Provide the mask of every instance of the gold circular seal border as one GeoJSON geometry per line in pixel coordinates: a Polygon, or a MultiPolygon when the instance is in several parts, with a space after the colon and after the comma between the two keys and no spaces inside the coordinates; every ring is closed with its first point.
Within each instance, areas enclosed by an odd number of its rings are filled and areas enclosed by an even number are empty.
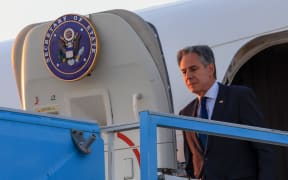
{"type": "MultiPolygon", "coordinates": [[[[75,14],[66,14],[57,18],[56,20],[52,21],[48,27],[49,27],[45,34],[44,39],[42,42],[44,42],[45,45],[45,38],[48,32],[50,27],[59,19],[62,17],[67,16],[78,16],[86,20],[91,27],[96,38],[96,53],[92,63],[87,71],[84,73],[79,77],[72,80],[66,80],[59,77],[52,72],[48,66],[46,62],[45,55],[43,52],[44,59],[44,63],[49,72],[55,77],[60,80],[67,82],[74,82],[82,79],[88,75],[94,70],[99,56],[100,44],[99,40],[99,36],[94,24],[90,21],[91,20],[83,15],[75,14]]],[[[49,39],[48,45],[50,43],[50,39],[52,38],[52,35],[53,33],[51,33],[51,37],[49,39]]],[[[67,21],[60,23],[58,26],[59,26],[67,21]]],[[[56,30],[55,29],[52,31],[53,32],[56,30]]],[[[47,52],[50,54],[50,51],[47,52]]],[[[89,55],[90,57],[90,53],[91,53],[90,51],[89,55]]],[[[55,28],[57,29],[59,27],[55,28]]],[[[91,43],[91,40],[90,41],[91,43]]]]}

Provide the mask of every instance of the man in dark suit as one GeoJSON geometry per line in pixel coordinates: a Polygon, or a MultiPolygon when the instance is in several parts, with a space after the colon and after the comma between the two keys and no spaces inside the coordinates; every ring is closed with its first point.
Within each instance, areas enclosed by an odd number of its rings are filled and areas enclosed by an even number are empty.
{"type": "MultiPolygon", "coordinates": [[[[180,114],[186,116],[200,117],[215,120],[263,127],[263,117],[261,112],[257,106],[256,98],[252,90],[243,86],[227,86],[216,82],[216,70],[213,52],[210,47],[205,45],[197,46],[187,47],[179,51],[177,55],[178,63],[187,87],[191,92],[196,94],[197,98],[180,111],[180,114]]],[[[271,146],[264,144],[214,136],[185,131],[184,134],[184,144],[185,158],[187,163],[186,170],[188,175],[193,178],[198,178],[206,180],[272,180],[276,177],[275,173],[274,154],[271,146]]]]}

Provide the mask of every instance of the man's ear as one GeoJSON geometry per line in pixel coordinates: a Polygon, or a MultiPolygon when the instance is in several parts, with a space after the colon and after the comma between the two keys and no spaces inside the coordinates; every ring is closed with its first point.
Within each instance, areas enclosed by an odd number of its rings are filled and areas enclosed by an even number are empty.
{"type": "Polygon", "coordinates": [[[208,64],[208,66],[210,73],[211,76],[214,77],[215,68],[214,64],[210,63],[212,64],[208,64]]]}

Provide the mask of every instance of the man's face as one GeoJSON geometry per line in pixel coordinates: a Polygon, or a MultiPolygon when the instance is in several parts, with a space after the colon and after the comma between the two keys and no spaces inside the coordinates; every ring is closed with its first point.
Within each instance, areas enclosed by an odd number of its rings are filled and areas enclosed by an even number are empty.
{"type": "Polygon", "coordinates": [[[196,53],[190,53],[183,56],[180,63],[180,69],[182,73],[183,78],[189,90],[199,96],[204,96],[207,91],[213,84],[215,80],[213,74],[215,70],[214,65],[209,63],[206,67],[201,63],[200,58],[196,53]]]}

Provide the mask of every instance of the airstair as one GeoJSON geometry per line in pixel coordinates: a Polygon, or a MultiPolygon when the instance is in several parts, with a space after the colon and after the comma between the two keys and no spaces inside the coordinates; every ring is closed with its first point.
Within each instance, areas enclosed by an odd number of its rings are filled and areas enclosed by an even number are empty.
{"type": "MultiPolygon", "coordinates": [[[[253,141],[283,146],[288,146],[288,133],[283,131],[215,121],[167,114],[157,113],[146,111],[140,112],[140,123],[134,123],[100,128],[95,121],[83,120],[75,119],[52,115],[29,112],[4,108],[0,108],[0,139],[2,143],[1,151],[0,155],[1,179],[83,179],[112,180],[113,176],[109,173],[112,166],[109,161],[112,157],[108,157],[108,177],[105,178],[104,145],[101,133],[107,133],[111,135],[114,133],[140,128],[140,168],[142,180],[156,180],[158,179],[175,180],[186,179],[183,177],[179,177],[172,175],[162,174],[157,167],[157,127],[196,131],[213,135],[237,139],[253,141]]],[[[108,156],[113,155],[113,148],[109,146],[109,151],[108,156]]]]}

